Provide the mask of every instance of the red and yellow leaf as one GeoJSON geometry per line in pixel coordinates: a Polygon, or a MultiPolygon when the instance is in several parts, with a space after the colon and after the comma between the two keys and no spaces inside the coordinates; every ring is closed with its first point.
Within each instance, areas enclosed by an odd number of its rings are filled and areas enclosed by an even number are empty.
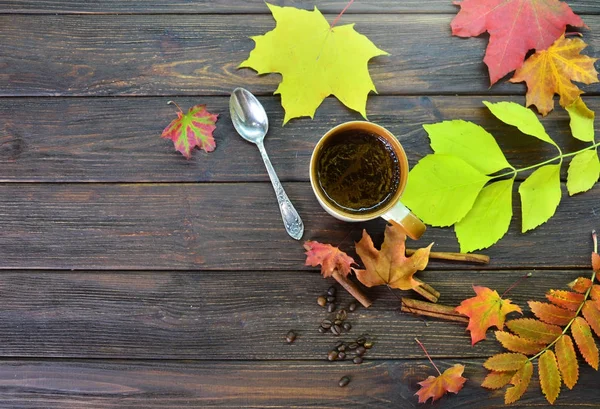
{"type": "Polygon", "coordinates": [[[568,324],[576,315],[577,312],[558,307],[552,304],[534,301],[528,301],[530,308],[537,318],[549,324],[564,326],[568,324]]]}
{"type": "Polygon", "coordinates": [[[212,152],[215,148],[216,144],[213,136],[213,132],[216,128],[215,124],[219,115],[207,112],[205,105],[195,105],[185,114],[180,110],[177,114],[178,118],[172,121],[162,132],[162,137],[172,140],[175,146],[176,150],[183,154],[187,159],[191,159],[191,151],[195,146],[208,152],[212,152]]]}
{"type": "Polygon", "coordinates": [[[498,354],[491,357],[486,360],[483,365],[487,369],[493,371],[503,372],[508,371],[515,371],[521,369],[522,367],[528,360],[527,356],[519,353],[501,353],[503,354],[498,354]]]}
{"type": "Polygon", "coordinates": [[[584,295],[573,292],[566,291],[562,290],[550,290],[546,295],[547,299],[554,304],[559,306],[573,311],[577,311],[584,299],[584,295]]]}
{"type": "Polygon", "coordinates": [[[363,230],[362,238],[356,245],[356,251],[365,266],[364,270],[354,269],[356,276],[365,286],[369,287],[387,284],[389,287],[404,290],[409,290],[421,285],[412,277],[416,272],[424,269],[428,265],[430,250],[433,243],[426,248],[419,249],[410,257],[405,256],[405,244],[406,236],[402,228],[395,224],[386,226],[384,241],[380,251],[376,249],[370,236],[363,230]]]}
{"type": "Polygon", "coordinates": [[[592,301],[589,300],[584,303],[584,305],[582,309],[582,313],[585,319],[599,338],[600,336],[600,312],[597,308],[592,301]]]}
{"type": "Polygon", "coordinates": [[[600,309],[600,285],[595,285],[597,284],[593,285],[590,294],[590,298],[595,301],[594,302],[596,306],[596,307],[600,309]]]}
{"type": "Polygon", "coordinates": [[[316,241],[306,241],[303,246],[307,251],[305,253],[307,257],[305,265],[316,266],[321,265],[321,272],[324,277],[329,277],[336,271],[345,276],[349,274],[351,269],[351,265],[355,263],[354,259],[338,248],[327,244],[323,244],[316,241]]]}
{"type": "Polygon", "coordinates": [[[557,361],[554,352],[547,350],[539,358],[539,362],[538,366],[541,388],[549,403],[553,404],[560,392],[561,383],[561,379],[557,361]]]}
{"type": "Polygon", "coordinates": [[[593,283],[590,279],[582,277],[580,277],[575,280],[569,283],[568,286],[574,291],[583,294],[591,287],[593,283]]]}
{"type": "Polygon", "coordinates": [[[576,317],[571,327],[571,332],[581,354],[589,365],[598,371],[599,355],[598,349],[593,338],[590,326],[587,323],[583,317],[576,317]]]}
{"type": "Polygon", "coordinates": [[[533,366],[531,362],[527,361],[515,374],[512,378],[510,382],[514,386],[507,389],[505,396],[505,404],[510,404],[520,399],[528,387],[533,373],[533,366]]]}
{"type": "Polygon", "coordinates": [[[474,286],[473,289],[477,295],[469,299],[462,301],[460,305],[456,308],[456,311],[469,317],[469,324],[467,328],[471,333],[472,345],[486,338],[486,333],[487,329],[493,326],[501,330],[503,329],[506,315],[511,312],[517,312],[522,313],[520,307],[511,303],[510,299],[502,299],[496,291],[485,287],[474,286]]]}
{"type": "Polygon", "coordinates": [[[566,386],[571,389],[575,386],[578,380],[579,372],[578,360],[576,355],[573,342],[570,336],[566,335],[562,335],[555,345],[556,356],[558,361],[558,365],[562,375],[563,380],[566,386]]]}
{"type": "Polygon", "coordinates": [[[572,81],[590,84],[598,81],[598,73],[594,67],[596,59],[579,53],[588,46],[581,38],[565,38],[564,34],[545,50],[539,50],[525,61],[522,67],[517,70],[510,82],[527,82],[526,106],[535,105],[542,116],[547,114],[554,109],[554,94],[560,94],[560,105],[566,107],[574,103],[583,92],[572,81]]]}
{"type": "Polygon", "coordinates": [[[530,49],[544,50],[552,45],[565,31],[567,25],[579,27],[584,26],[582,19],[574,14],[566,3],[556,0],[464,0],[458,4],[462,8],[451,24],[453,36],[470,37],[478,36],[487,30],[490,37],[484,60],[489,70],[490,80],[492,85],[501,78],[522,65],[526,55],[530,49]]]}
{"type": "Polygon", "coordinates": [[[597,280],[600,281],[600,276],[598,273],[600,273],[600,255],[595,252],[593,252],[592,255],[592,265],[593,271],[597,273],[596,277],[597,280]]]}
{"type": "Polygon", "coordinates": [[[558,326],[549,324],[530,318],[522,318],[508,321],[507,325],[510,330],[520,336],[535,342],[548,344],[554,341],[562,333],[562,329],[558,326]]]}
{"type": "Polygon", "coordinates": [[[424,403],[430,398],[432,398],[432,403],[448,392],[457,393],[462,389],[464,384],[467,379],[462,376],[464,370],[464,366],[460,364],[455,364],[455,365],[447,369],[440,375],[436,377],[430,376],[425,380],[418,384],[422,386],[415,395],[419,395],[419,403],[424,403]]]}
{"type": "Polygon", "coordinates": [[[534,355],[540,352],[545,346],[544,344],[540,344],[532,341],[512,334],[508,332],[502,331],[495,331],[496,338],[502,345],[506,349],[510,351],[515,352],[521,353],[527,355],[534,355]]]}
{"type": "Polygon", "coordinates": [[[517,371],[513,371],[499,372],[493,371],[488,373],[488,374],[482,383],[481,386],[488,389],[499,389],[503,387],[509,383],[516,372],[517,371]]]}

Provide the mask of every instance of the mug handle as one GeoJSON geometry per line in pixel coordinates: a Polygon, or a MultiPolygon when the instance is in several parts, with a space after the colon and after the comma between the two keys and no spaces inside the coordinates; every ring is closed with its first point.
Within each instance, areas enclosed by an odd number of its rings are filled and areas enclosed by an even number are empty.
{"type": "Polygon", "coordinates": [[[426,225],[418,218],[405,206],[399,201],[398,201],[395,206],[386,213],[380,216],[386,220],[394,222],[400,225],[405,231],[410,238],[416,240],[420,238],[426,229],[426,225]]]}

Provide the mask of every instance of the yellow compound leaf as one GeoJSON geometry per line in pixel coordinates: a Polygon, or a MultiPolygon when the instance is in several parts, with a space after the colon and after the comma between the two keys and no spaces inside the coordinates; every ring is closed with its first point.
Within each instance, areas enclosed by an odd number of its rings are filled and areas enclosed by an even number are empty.
{"type": "Polygon", "coordinates": [[[582,277],[580,277],[575,280],[569,283],[568,286],[570,288],[574,291],[578,293],[584,294],[592,285],[592,281],[588,278],[582,277]]]}
{"type": "Polygon", "coordinates": [[[282,80],[274,94],[280,94],[285,113],[284,124],[293,118],[305,116],[314,117],[314,113],[323,100],[330,95],[335,95],[344,105],[361,113],[366,119],[366,103],[369,92],[376,90],[368,71],[368,62],[374,57],[389,54],[374,45],[367,37],[355,31],[354,24],[332,27],[316,7],[313,11],[303,10],[292,7],[281,7],[266,3],[276,22],[276,28],[263,35],[252,37],[255,42],[255,47],[251,52],[248,59],[240,64],[239,68],[246,67],[256,70],[258,74],[277,73],[282,74],[282,80]]]}
{"type": "Polygon", "coordinates": [[[499,389],[503,387],[509,383],[516,372],[516,371],[499,372],[491,371],[486,377],[480,386],[490,389],[499,389]]]}
{"type": "Polygon", "coordinates": [[[489,370],[502,372],[519,370],[528,360],[527,356],[519,353],[501,353],[493,356],[487,359],[483,364],[485,368],[489,370]]]}
{"type": "Polygon", "coordinates": [[[571,327],[571,331],[574,339],[582,355],[588,364],[598,371],[599,355],[598,349],[593,338],[590,326],[587,323],[583,317],[576,317],[571,327]]]}
{"type": "Polygon", "coordinates": [[[539,374],[542,391],[549,403],[553,404],[560,392],[561,379],[555,355],[551,350],[546,350],[539,358],[539,374]]]}
{"type": "Polygon", "coordinates": [[[546,295],[547,299],[556,305],[573,311],[577,311],[582,303],[584,299],[584,295],[578,293],[561,290],[550,290],[546,295]]]}
{"type": "Polygon", "coordinates": [[[512,378],[510,382],[514,386],[507,389],[505,396],[505,404],[509,404],[513,403],[521,398],[524,393],[529,385],[533,372],[533,366],[531,362],[527,361],[515,374],[512,378]]]}
{"type": "Polygon", "coordinates": [[[533,355],[538,353],[544,348],[544,344],[537,343],[532,341],[512,334],[504,331],[495,331],[496,338],[502,345],[502,346],[509,351],[521,353],[527,355],[533,355]]]}
{"type": "Polygon", "coordinates": [[[559,38],[548,49],[537,52],[525,61],[522,67],[517,70],[510,82],[526,82],[528,90],[526,96],[526,106],[535,105],[542,115],[548,114],[554,107],[553,97],[555,93],[560,95],[560,106],[567,107],[576,101],[583,92],[570,81],[575,81],[587,84],[598,82],[598,73],[593,66],[597,59],[579,54],[588,45],[579,38],[566,39],[564,34],[559,38]]]}
{"type": "Polygon", "coordinates": [[[559,368],[561,372],[563,380],[566,386],[571,389],[576,385],[579,375],[579,368],[573,342],[570,336],[564,335],[560,337],[555,345],[555,350],[559,368]]]}
{"type": "Polygon", "coordinates": [[[576,315],[576,312],[559,307],[552,304],[534,301],[528,301],[530,308],[537,318],[549,324],[559,325],[563,326],[568,324],[576,315]]]}
{"type": "Polygon", "coordinates": [[[555,325],[551,325],[534,319],[526,318],[509,320],[506,324],[510,330],[520,336],[531,340],[535,342],[544,343],[552,343],[557,337],[561,335],[562,331],[561,327],[555,325]]]}
{"type": "Polygon", "coordinates": [[[587,300],[582,309],[582,313],[584,317],[590,326],[594,331],[596,335],[600,337],[600,312],[596,306],[594,305],[593,301],[587,300]]]}

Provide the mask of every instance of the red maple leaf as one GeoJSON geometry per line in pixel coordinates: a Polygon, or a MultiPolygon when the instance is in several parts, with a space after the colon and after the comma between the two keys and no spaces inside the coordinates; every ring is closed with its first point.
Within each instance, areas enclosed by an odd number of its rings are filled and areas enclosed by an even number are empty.
{"type": "Polygon", "coordinates": [[[346,277],[351,271],[351,265],[355,263],[354,259],[338,248],[328,244],[323,244],[316,241],[306,241],[303,247],[307,250],[305,254],[307,255],[306,265],[314,266],[321,265],[321,272],[324,277],[332,276],[335,271],[336,271],[346,277]]]}
{"type": "Polygon", "coordinates": [[[162,137],[173,141],[176,149],[184,155],[187,159],[191,159],[191,151],[195,146],[208,152],[214,151],[216,144],[212,134],[216,128],[215,124],[219,115],[207,112],[205,105],[196,105],[190,108],[185,115],[180,107],[172,101],[168,102],[176,105],[179,110],[177,113],[178,118],[172,121],[162,132],[162,137]]]}
{"type": "Polygon", "coordinates": [[[567,4],[558,0],[465,0],[461,2],[454,2],[462,8],[451,23],[453,36],[470,37],[477,36],[487,31],[490,37],[484,60],[489,70],[490,80],[492,85],[508,73],[521,67],[529,50],[544,50],[551,46],[565,31],[567,25],[579,27],[585,26],[583,20],[573,12],[567,4]]]}

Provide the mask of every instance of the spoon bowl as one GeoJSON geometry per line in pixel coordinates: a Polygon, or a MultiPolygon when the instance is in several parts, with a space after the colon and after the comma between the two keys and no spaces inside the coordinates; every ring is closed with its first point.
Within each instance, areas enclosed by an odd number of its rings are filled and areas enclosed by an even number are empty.
{"type": "Polygon", "coordinates": [[[242,138],[257,145],[276,194],[281,214],[287,233],[296,240],[300,240],[304,231],[303,223],[298,213],[289,199],[283,188],[266,152],[263,141],[268,131],[268,117],[263,107],[253,94],[242,88],[236,88],[232,93],[230,99],[230,113],[233,125],[242,138]]]}

